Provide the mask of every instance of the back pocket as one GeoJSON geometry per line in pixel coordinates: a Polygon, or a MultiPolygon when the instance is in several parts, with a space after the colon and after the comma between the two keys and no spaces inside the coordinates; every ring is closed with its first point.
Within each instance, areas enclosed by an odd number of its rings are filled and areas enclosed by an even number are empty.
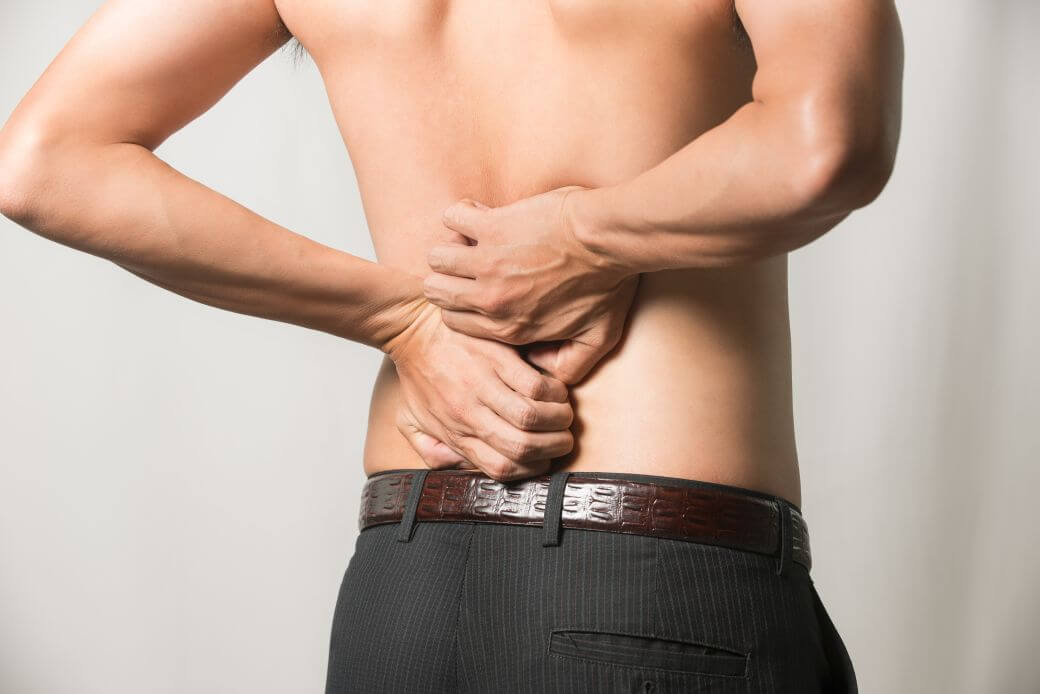
{"type": "Polygon", "coordinates": [[[689,673],[733,677],[746,677],[749,654],[716,646],[685,641],[647,636],[585,629],[555,629],[550,632],[549,652],[559,656],[645,669],[665,670],[689,673]]]}

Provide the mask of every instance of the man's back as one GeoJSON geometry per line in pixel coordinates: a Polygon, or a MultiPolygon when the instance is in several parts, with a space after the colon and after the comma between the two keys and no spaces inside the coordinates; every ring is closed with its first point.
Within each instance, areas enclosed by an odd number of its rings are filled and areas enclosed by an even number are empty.
{"type": "Polygon", "coordinates": [[[744,0],[692,3],[423,1],[307,3],[290,0],[109,0],[67,45],[0,130],[0,211],[43,236],[106,258],[149,281],[203,303],[311,327],[379,348],[387,355],[373,393],[357,543],[342,582],[332,626],[326,691],[610,691],[854,692],[857,684],[849,656],[812,583],[807,524],[801,513],[792,420],[786,257],[877,195],[891,170],[898,134],[902,44],[892,0],[744,0]],[[288,40],[291,31],[317,62],[354,165],[380,264],[372,263],[295,234],[176,171],[153,154],[159,143],[214,104],[238,79],[288,40]],[[734,31],[736,10],[748,37],[734,31]]]}
{"type": "MultiPolygon", "coordinates": [[[[415,0],[322,5],[284,0],[277,5],[284,22],[311,54],[323,76],[334,113],[354,165],[379,262],[419,275],[428,273],[426,251],[433,245],[466,242],[441,222],[441,210],[466,196],[496,206],[564,185],[604,186],[630,178],[664,159],[750,101],[755,59],[737,30],[731,1],[642,3],[594,1],[490,3],[473,0],[415,0]]],[[[570,470],[630,471],[722,482],[780,495],[797,504],[800,498],[791,408],[790,359],[785,254],[736,267],[671,270],[643,275],[620,344],[573,389],[575,448],[561,463],[570,470]]],[[[375,387],[365,457],[365,472],[424,465],[393,424],[401,393],[392,361],[386,358],[375,387]]]]}

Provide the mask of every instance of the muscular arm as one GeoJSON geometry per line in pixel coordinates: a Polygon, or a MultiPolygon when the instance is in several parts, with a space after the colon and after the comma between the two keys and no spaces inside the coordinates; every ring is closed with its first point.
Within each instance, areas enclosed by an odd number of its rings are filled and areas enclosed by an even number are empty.
{"type": "Polygon", "coordinates": [[[290,38],[271,0],[108,0],[71,39],[20,103],[0,132],[0,212],[46,238],[109,260],[159,286],[200,302],[241,313],[293,323],[382,348],[412,322],[422,303],[422,278],[341,252],[279,226],[172,168],[152,152],[170,135],[209,109],[240,79],[290,38]]]}
{"type": "Polygon", "coordinates": [[[654,167],[623,184],[567,195],[565,217],[579,240],[591,250],[627,272],[647,272],[675,268],[722,266],[744,263],[798,248],[825,233],[853,210],[873,200],[886,183],[892,168],[898,139],[901,105],[902,41],[898,17],[892,0],[735,0],[736,8],[754,47],[758,68],[753,84],[753,99],[730,117],[654,167]]]}

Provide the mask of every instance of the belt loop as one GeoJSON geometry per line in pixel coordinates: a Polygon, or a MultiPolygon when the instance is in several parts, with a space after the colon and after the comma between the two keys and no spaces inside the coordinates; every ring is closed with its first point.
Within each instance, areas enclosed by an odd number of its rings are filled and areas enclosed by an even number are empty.
{"type": "Polygon", "coordinates": [[[779,514],[779,556],[777,560],[777,575],[786,575],[790,568],[793,550],[793,528],[790,507],[783,499],[776,497],[776,502],[779,514]]]}
{"type": "Polygon", "coordinates": [[[412,481],[399,526],[397,537],[397,541],[406,542],[410,541],[413,527],[415,523],[415,518],[417,507],[422,493],[424,481],[430,469],[422,469],[414,472],[412,476],[412,481]]]}
{"type": "Polygon", "coordinates": [[[566,482],[571,471],[560,470],[552,473],[546,499],[543,523],[543,546],[558,546],[560,542],[560,530],[563,505],[566,487],[566,482]]]}

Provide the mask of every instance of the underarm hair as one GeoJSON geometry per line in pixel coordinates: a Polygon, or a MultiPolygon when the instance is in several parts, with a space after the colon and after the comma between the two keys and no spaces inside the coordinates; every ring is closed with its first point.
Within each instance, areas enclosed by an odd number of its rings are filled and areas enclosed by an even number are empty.
{"type": "Polygon", "coordinates": [[[292,59],[294,64],[308,54],[302,43],[296,38],[288,27],[284,23],[280,21],[278,26],[275,30],[275,34],[282,44],[283,44],[279,50],[289,53],[292,59]]]}
{"type": "Polygon", "coordinates": [[[283,51],[288,51],[292,59],[294,64],[298,63],[302,58],[309,55],[306,49],[300,41],[294,36],[282,48],[283,51]]]}
{"type": "Polygon", "coordinates": [[[748,35],[734,5],[732,15],[732,26],[738,47],[749,54],[753,55],[753,49],[748,35]]]}

